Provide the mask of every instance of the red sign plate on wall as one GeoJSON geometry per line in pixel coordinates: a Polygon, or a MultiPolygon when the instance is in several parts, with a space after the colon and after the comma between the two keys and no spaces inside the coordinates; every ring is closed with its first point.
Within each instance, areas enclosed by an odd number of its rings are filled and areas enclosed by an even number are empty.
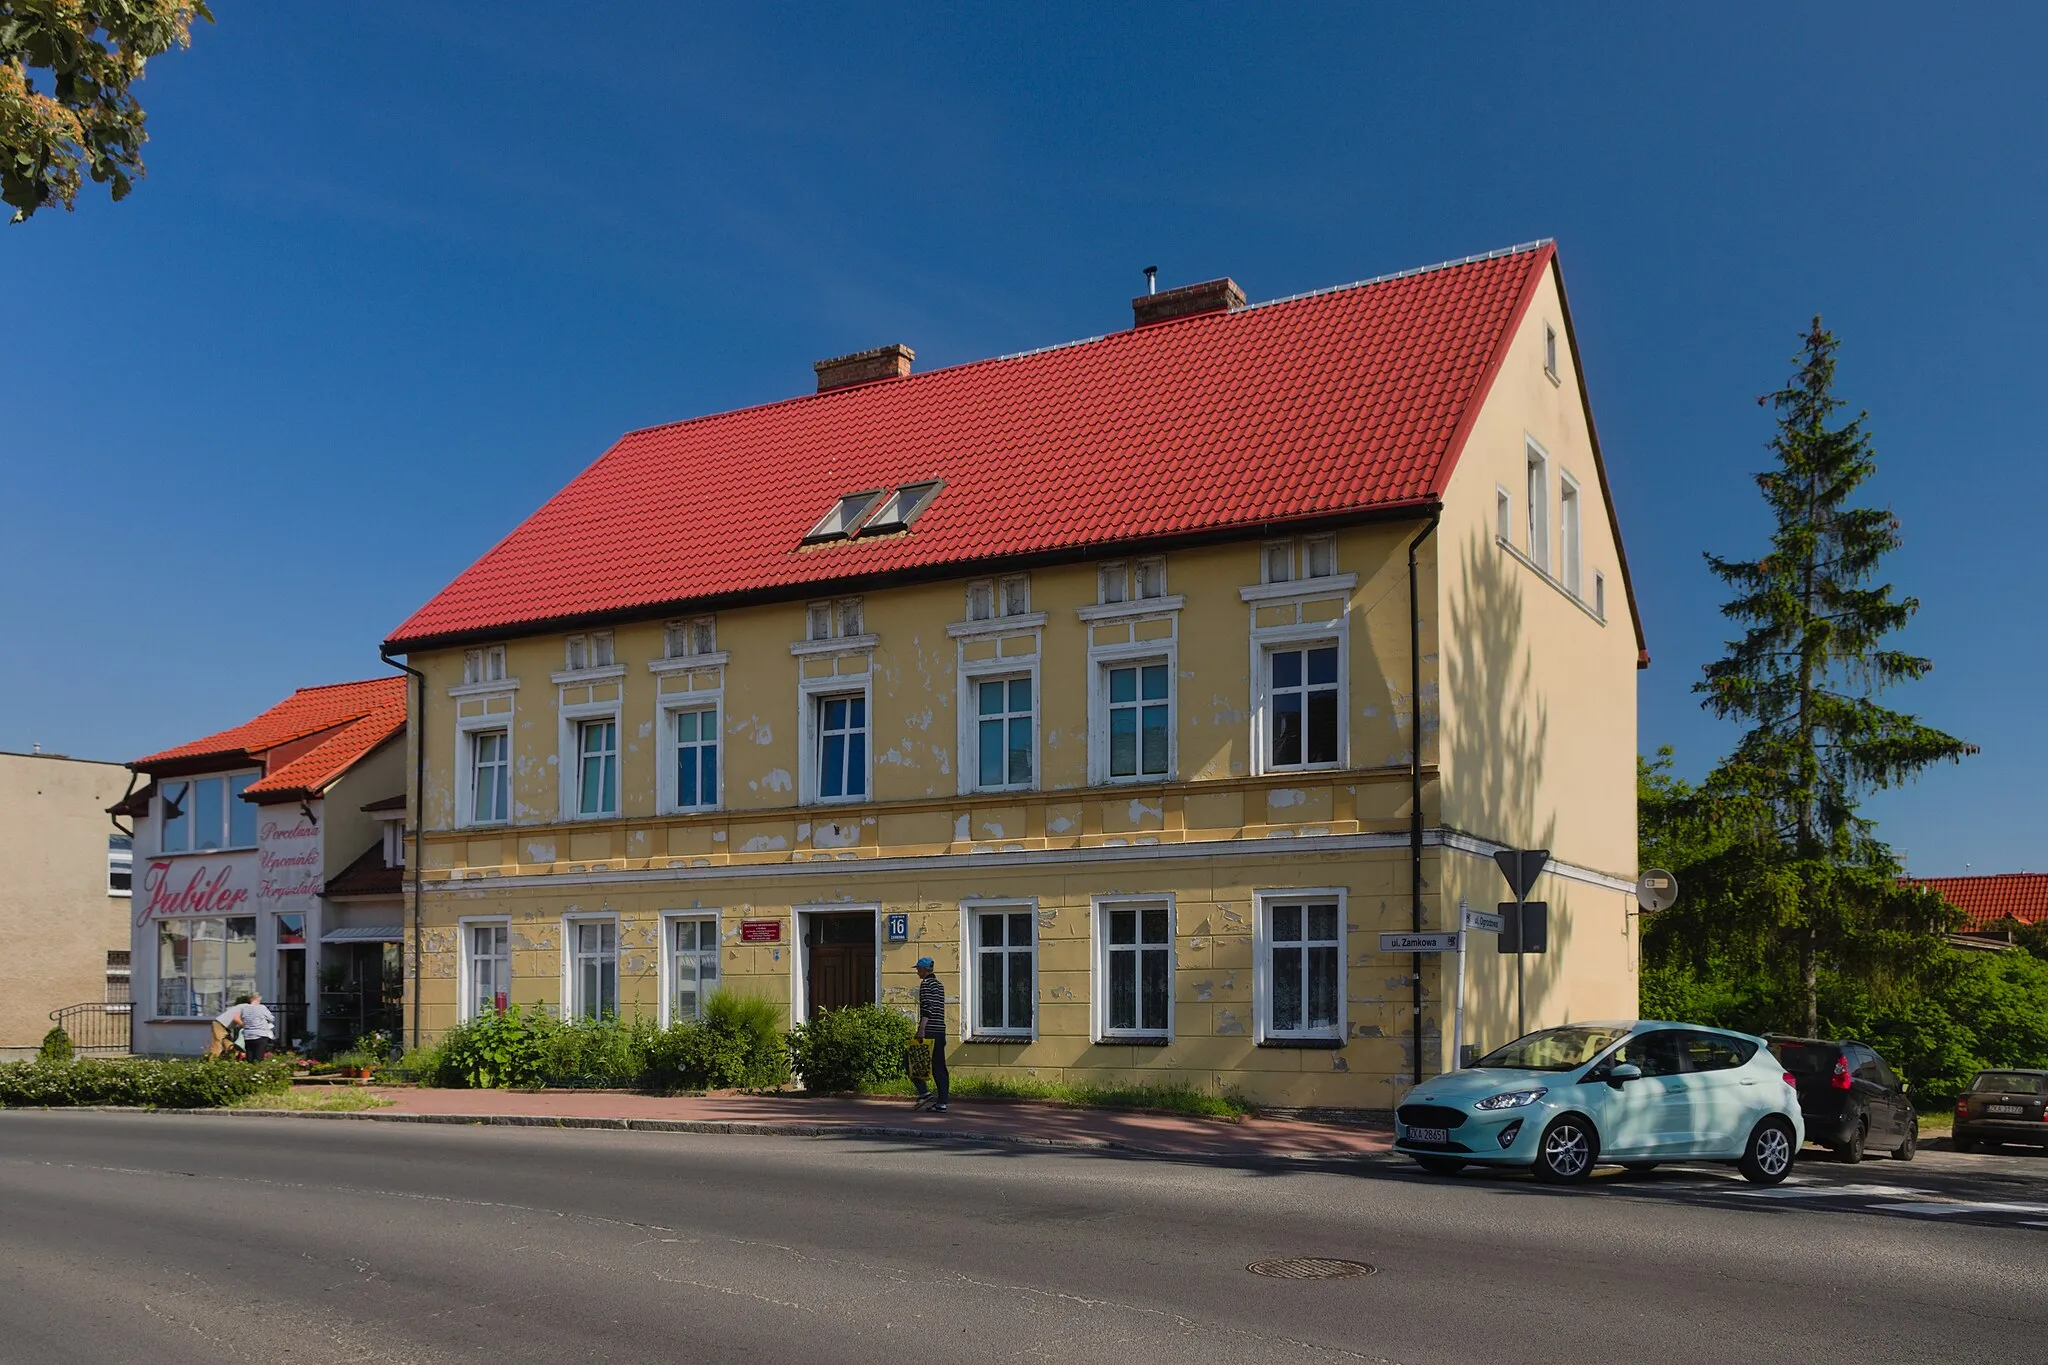
{"type": "Polygon", "coordinates": [[[745,943],[777,943],[781,941],[781,920],[743,920],[740,929],[740,942],[745,943]]]}

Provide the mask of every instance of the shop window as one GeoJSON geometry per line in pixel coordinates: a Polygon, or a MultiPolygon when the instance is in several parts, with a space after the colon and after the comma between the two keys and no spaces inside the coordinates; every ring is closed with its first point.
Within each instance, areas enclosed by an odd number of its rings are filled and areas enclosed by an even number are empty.
{"type": "Polygon", "coordinates": [[[157,1016],[169,1018],[211,1018],[256,989],[256,918],[248,917],[164,919],[157,922],[157,1016]]]}
{"type": "Polygon", "coordinates": [[[575,1017],[587,1019],[616,1018],[618,1014],[618,929],[616,921],[607,920],[573,920],[568,923],[571,936],[571,1011],[575,1017]]]}
{"type": "Polygon", "coordinates": [[[1172,905],[1167,902],[1105,902],[1099,907],[1097,931],[1101,1008],[1100,1033],[1105,1040],[1120,1038],[1165,1038],[1171,1033],[1171,984],[1173,968],[1172,905]]]}
{"type": "Polygon", "coordinates": [[[1259,923],[1260,959],[1257,980],[1263,1037],[1278,1039],[1339,1038],[1341,1034],[1343,939],[1342,906],[1335,897],[1289,897],[1262,898],[1259,923]]]}
{"type": "Polygon", "coordinates": [[[968,982],[970,996],[967,1007],[971,1035],[979,1037],[1030,1037],[1035,1022],[1035,917],[1029,905],[1009,907],[976,905],[968,910],[972,959],[968,982]]]}
{"type": "Polygon", "coordinates": [[[675,918],[668,921],[668,1021],[670,1025],[699,1019],[706,998],[717,989],[719,974],[718,924],[716,918],[675,918]]]}

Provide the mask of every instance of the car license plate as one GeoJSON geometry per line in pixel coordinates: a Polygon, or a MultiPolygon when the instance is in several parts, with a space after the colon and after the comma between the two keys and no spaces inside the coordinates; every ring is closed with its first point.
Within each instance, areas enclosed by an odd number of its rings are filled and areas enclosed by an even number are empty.
{"type": "Polygon", "coordinates": [[[2023,1106],[2017,1105],[1987,1104],[1984,1109],[1988,1114],[2007,1115],[2022,1115],[2025,1111],[2023,1106]]]}
{"type": "Polygon", "coordinates": [[[1415,1143],[1434,1144],[1443,1144],[1448,1142],[1448,1129],[1441,1127],[1416,1127],[1412,1126],[1407,1129],[1408,1140],[1415,1143]]]}

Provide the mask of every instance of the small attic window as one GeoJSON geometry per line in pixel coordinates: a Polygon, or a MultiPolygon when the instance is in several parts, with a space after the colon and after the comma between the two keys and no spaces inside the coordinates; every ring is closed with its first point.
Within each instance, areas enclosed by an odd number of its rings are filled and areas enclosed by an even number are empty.
{"type": "Polygon", "coordinates": [[[860,525],[863,517],[881,494],[881,490],[871,490],[842,497],[804,539],[805,544],[849,538],[860,525]]]}
{"type": "Polygon", "coordinates": [[[876,512],[860,529],[865,533],[881,533],[907,530],[915,519],[927,508],[941,486],[938,481],[903,485],[890,493],[876,512]]]}

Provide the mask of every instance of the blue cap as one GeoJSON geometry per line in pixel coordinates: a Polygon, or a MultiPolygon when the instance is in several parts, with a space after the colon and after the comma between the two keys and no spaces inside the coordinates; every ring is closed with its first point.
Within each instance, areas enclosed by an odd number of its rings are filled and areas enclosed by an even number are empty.
{"type": "Polygon", "coordinates": [[[929,956],[918,958],[914,966],[919,969],[928,969],[934,967],[934,962],[929,956]]]}

